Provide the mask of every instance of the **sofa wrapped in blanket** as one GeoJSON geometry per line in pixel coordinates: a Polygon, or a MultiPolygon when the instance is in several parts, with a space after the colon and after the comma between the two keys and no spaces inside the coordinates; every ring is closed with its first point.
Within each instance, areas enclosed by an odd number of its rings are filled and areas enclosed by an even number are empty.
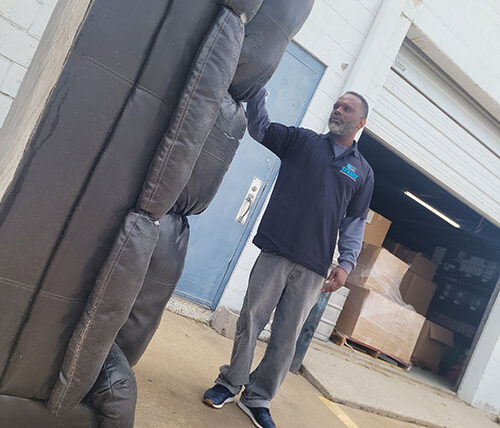
{"type": "Polygon", "coordinates": [[[0,206],[0,426],[12,428],[31,426],[35,420],[37,427],[133,427],[136,392],[135,380],[130,366],[138,361],[157,328],[162,313],[182,272],[189,235],[188,216],[201,213],[212,200],[230,164],[247,125],[242,103],[262,88],[271,77],[293,35],[299,30],[311,10],[313,0],[150,0],[146,6],[135,0],[94,0],[91,5],[42,116],[0,206]]]}

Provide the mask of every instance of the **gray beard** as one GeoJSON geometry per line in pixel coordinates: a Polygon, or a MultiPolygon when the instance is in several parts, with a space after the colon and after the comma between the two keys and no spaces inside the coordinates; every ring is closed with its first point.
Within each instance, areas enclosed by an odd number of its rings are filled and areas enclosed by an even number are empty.
{"type": "Polygon", "coordinates": [[[345,136],[354,133],[355,127],[354,125],[348,123],[336,124],[332,122],[329,122],[329,128],[330,132],[334,135],[341,136],[345,136]]]}

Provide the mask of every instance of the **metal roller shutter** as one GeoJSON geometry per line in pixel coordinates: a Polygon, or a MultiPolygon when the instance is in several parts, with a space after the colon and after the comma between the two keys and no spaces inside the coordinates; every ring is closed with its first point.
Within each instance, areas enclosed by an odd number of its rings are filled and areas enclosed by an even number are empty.
{"type": "Polygon", "coordinates": [[[500,125],[457,87],[436,67],[423,57],[412,47],[405,43],[396,59],[375,105],[367,125],[368,131],[376,136],[383,143],[465,203],[500,227],[500,125]]]}

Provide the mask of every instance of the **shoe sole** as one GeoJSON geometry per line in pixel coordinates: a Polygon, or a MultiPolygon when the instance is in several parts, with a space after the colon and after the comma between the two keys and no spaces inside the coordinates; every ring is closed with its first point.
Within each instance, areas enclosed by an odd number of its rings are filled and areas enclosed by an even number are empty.
{"type": "Polygon", "coordinates": [[[209,398],[203,398],[203,403],[207,404],[206,405],[215,409],[219,409],[223,407],[226,404],[235,401],[235,397],[229,397],[222,403],[218,405],[213,403],[209,398]]]}
{"type": "Polygon", "coordinates": [[[258,428],[263,428],[256,420],[253,415],[249,408],[240,401],[238,401],[237,405],[251,420],[254,425],[258,428]]]}

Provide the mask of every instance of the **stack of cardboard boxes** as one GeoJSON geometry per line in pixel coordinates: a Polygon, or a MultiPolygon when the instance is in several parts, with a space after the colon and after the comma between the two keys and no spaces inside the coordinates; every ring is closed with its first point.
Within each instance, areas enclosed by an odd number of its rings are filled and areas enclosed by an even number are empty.
{"type": "Polygon", "coordinates": [[[436,287],[432,280],[437,267],[421,254],[413,252],[399,245],[395,245],[392,252],[381,247],[391,224],[389,220],[371,210],[368,218],[362,250],[356,267],[348,277],[348,285],[350,292],[335,327],[337,331],[364,345],[378,350],[408,365],[414,360],[435,370],[444,351],[450,344],[450,332],[427,321],[424,316],[431,301],[436,287]]]}
{"type": "Polygon", "coordinates": [[[432,299],[436,290],[436,284],[432,281],[438,266],[428,259],[422,254],[411,251],[399,244],[395,244],[392,253],[409,265],[409,269],[402,281],[400,285],[401,294],[404,301],[414,307],[417,312],[425,316],[432,299]]]}
{"type": "Polygon", "coordinates": [[[439,365],[446,350],[454,344],[453,335],[451,331],[428,320],[426,320],[422,329],[418,340],[412,355],[412,361],[417,365],[430,369],[436,373],[439,371],[439,365]]]}
{"type": "MultiPolygon", "coordinates": [[[[410,265],[409,270],[405,276],[400,286],[401,293],[404,301],[414,307],[417,312],[425,316],[427,312],[432,299],[436,290],[436,285],[433,280],[438,266],[422,254],[414,252],[404,247],[400,244],[395,244],[392,252],[410,265]]],[[[447,348],[453,345],[453,333],[445,328],[430,321],[426,320],[412,355],[412,361],[416,364],[426,367],[436,372],[439,371],[439,364],[442,357],[447,348]]]]}

